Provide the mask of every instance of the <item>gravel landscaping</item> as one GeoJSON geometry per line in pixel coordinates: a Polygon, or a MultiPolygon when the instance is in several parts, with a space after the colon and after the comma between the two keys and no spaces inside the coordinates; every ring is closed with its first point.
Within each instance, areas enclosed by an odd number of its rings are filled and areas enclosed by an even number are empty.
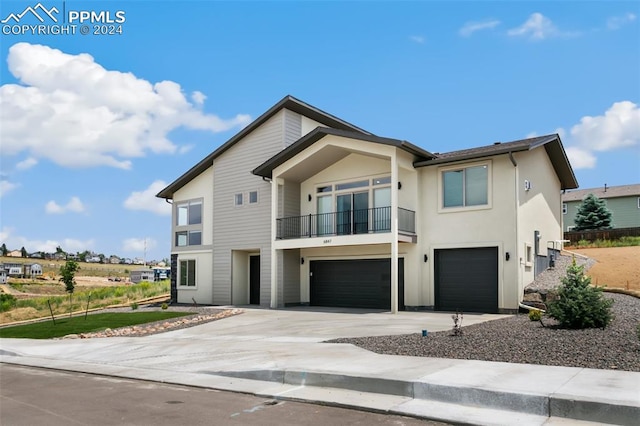
{"type": "MultiPolygon", "coordinates": [[[[606,329],[567,330],[559,328],[554,320],[543,316],[543,323],[530,321],[527,314],[519,314],[509,317],[464,327],[464,318],[462,324],[462,335],[455,337],[451,331],[429,333],[427,337],[417,334],[374,337],[335,339],[328,343],[348,343],[381,354],[464,359],[560,366],[621,370],[640,372],[640,342],[635,329],[640,322],[640,299],[623,294],[604,293],[604,297],[615,300],[612,308],[615,318],[606,329]]],[[[548,290],[556,287],[571,261],[571,257],[563,256],[558,259],[556,268],[542,273],[531,286],[543,290],[548,290]]],[[[576,258],[578,264],[585,264],[585,269],[592,264],[591,260],[576,258]]]]}

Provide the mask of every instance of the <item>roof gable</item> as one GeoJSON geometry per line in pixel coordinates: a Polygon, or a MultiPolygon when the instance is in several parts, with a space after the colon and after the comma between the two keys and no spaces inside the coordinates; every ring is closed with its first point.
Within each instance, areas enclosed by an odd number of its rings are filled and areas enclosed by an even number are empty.
{"type": "Polygon", "coordinates": [[[325,125],[334,128],[367,135],[372,135],[371,133],[302,101],[292,96],[287,95],[277,103],[232,137],[177,179],[157,194],[156,196],[160,198],[171,199],[174,193],[212,165],[215,159],[267,121],[283,109],[287,109],[307,117],[325,125]]]}
{"type": "Polygon", "coordinates": [[[434,155],[406,141],[388,138],[331,128],[319,127],[301,138],[297,141],[272,157],[252,171],[253,174],[267,178],[271,178],[273,170],[277,167],[295,156],[326,136],[331,135],[387,145],[395,146],[408,152],[422,159],[433,158],[434,155]]]}
{"type": "Polygon", "coordinates": [[[484,158],[492,156],[509,154],[517,152],[528,151],[542,147],[544,148],[561,183],[561,189],[572,189],[578,187],[578,183],[561,142],[559,135],[554,134],[503,143],[499,142],[489,145],[463,150],[459,150],[441,154],[436,154],[435,158],[427,160],[414,162],[414,167],[423,167],[441,164],[446,164],[460,161],[484,158]]]}

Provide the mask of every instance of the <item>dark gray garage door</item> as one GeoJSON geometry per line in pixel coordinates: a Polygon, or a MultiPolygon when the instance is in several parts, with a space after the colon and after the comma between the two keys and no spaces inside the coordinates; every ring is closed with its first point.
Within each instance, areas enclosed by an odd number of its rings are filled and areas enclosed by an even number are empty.
{"type": "Polygon", "coordinates": [[[495,313],[498,309],[498,247],[485,247],[479,248],[445,249],[435,251],[435,306],[437,310],[451,311],[495,313]]]}
{"type": "MultiPolygon", "coordinates": [[[[391,309],[391,259],[367,259],[365,260],[341,260],[311,261],[310,266],[311,275],[310,292],[310,305],[315,306],[380,309],[391,309]]],[[[399,309],[404,310],[403,259],[399,259],[399,309]]]]}

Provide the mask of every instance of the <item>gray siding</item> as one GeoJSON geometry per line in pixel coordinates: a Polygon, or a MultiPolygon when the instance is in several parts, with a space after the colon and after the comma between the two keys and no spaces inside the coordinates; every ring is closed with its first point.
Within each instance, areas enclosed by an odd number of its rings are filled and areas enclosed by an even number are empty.
{"type": "MultiPolygon", "coordinates": [[[[640,227],[640,210],[638,207],[638,196],[632,196],[628,197],[621,197],[604,199],[608,208],[612,214],[612,224],[614,228],[619,228],[640,227]]],[[[563,216],[563,227],[566,232],[568,226],[575,226],[575,216],[582,201],[570,201],[566,202],[568,210],[567,214],[563,216]]]]}
{"type": "Polygon", "coordinates": [[[251,174],[251,170],[284,148],[283,119],[284,113],[280,112],[231,148],[214,162],[214,215],[213,232],[214,236],[213,251],[213,304],[231,304],[231,250],[259,251],[261,256],[261,305],[269,305],[270,293],[271,188],[269,183],[251,174]],[[258,190],[258,204],[248,204],[248,192],[258,190]],[[234,206],[234,196],[238,193],[244,193],[245,203],[240,207],[234,206]]]}
{"type": "Polygon", "coordinates": [[[285,116],[284,121],[285,145],[283,148],[287,147],[292,144],[296,141],[302,136],[301,133],[302,119],[301,115],[292,111],[288,110],[284,110],[285,116]]]}

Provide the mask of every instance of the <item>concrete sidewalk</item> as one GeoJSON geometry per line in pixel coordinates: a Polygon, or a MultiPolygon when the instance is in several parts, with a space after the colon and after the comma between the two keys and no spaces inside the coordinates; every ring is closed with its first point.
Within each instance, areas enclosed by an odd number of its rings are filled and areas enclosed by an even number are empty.
{"type": "MultiPolygon", "coordinates": [[[[340,337],[416,333],[425,328],[434,331],[451,329],[450,314],[402,312],[397,315],[375,312],[350,313],[248,309],[243,314],[194,327],[140,338],[115,338],[47,341],[12,339],[0,339],[0,362],[244,392],[272,398],[308,401],[459,423],[509,425],[515,424],[552,425],[600,423],[637,425],[640,417],[640,373],[615,371],[446,359],[378,355],[351,345],[320,343],[325,340],[340,337]]],[[[494,315],[465,315],[465,325],[498,317],[494,315]]]]}

